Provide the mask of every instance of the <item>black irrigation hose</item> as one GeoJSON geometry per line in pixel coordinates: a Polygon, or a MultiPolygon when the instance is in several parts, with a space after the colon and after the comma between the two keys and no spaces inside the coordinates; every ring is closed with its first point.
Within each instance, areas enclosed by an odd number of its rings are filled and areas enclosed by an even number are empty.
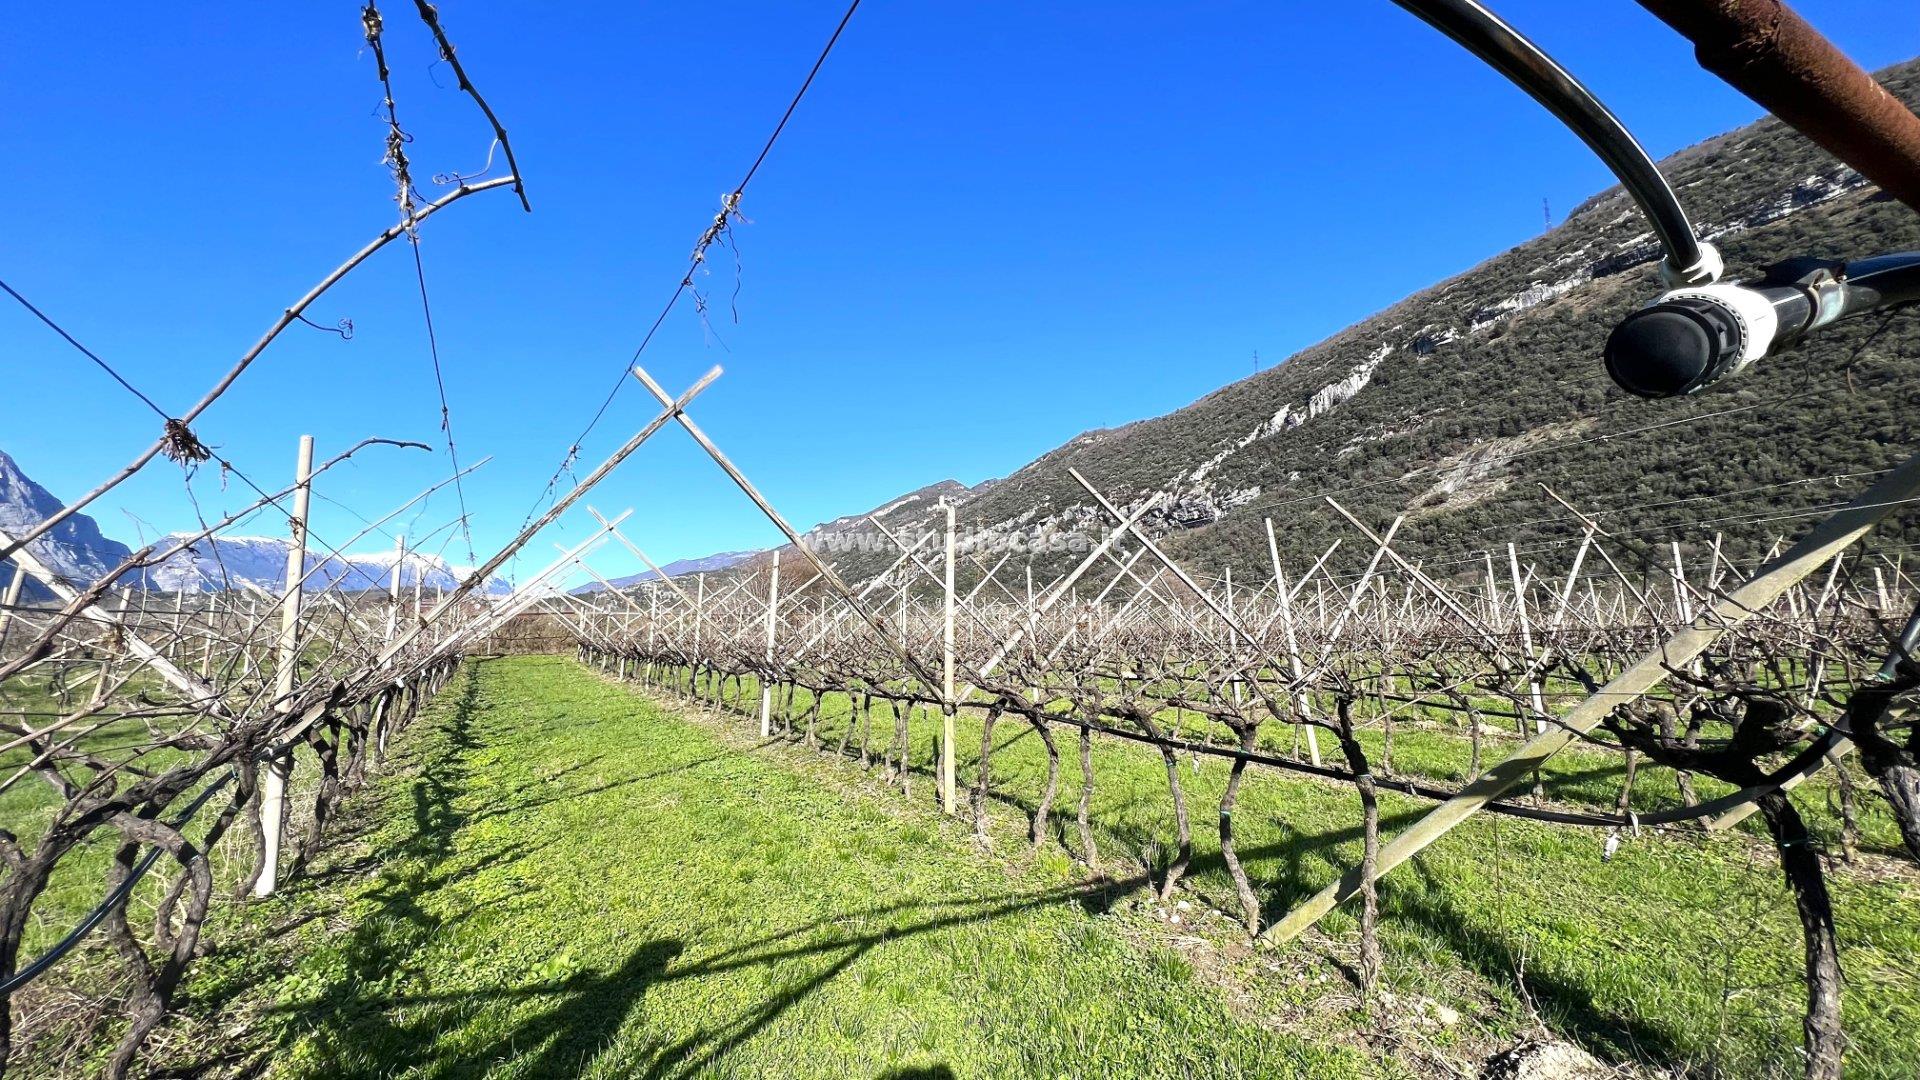
{"type": "MultiPolygon", "coordinates": [[[[155,848],[135,866],[132,872],[62,940],[27,966],[0,983],[0,998],[4,998],[29,983],[50,968],[82,941],[106,916],[127,900],[133,890],[165,853],[165,849],[155,848]]],[[[184,827],[205,804],[235,776],[230,771],[201,792],[180,816],[168,824],[176,830],[184,827]]]]}

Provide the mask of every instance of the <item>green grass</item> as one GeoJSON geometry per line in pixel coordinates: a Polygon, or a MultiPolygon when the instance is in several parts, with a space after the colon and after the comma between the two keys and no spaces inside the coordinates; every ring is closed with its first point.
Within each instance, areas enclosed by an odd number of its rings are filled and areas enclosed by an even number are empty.
{"type": "Polygon", "coordinates": [[[1178,953],[1140,937],[1137,915],[1101,914],[1114,894],[1075,882],[1055,863],[1014,870],[968,849],[957,830],[881,791],[855,795],[665,712],[561,659],[525,658],[473,664],[408,736],[404,759],[357,801],[345,823],[354,836],[313,881],[253,909],[191,983],[188,1023],[229,1028],[238,1015],[257,1037],[278,1041],[277,1073],[288,1076],[941,1076],[1255,1076],[1342,1076],[1379,1072],[1358,1051],[1264,1027],[1229,1005],[1178,953]]]}
{"type": "MultiPolygon", "coordinates": [[[[1606,1058],[1705,1075],[1792,1076],[1799,1073],[1800,931],[1769,845],[1753,836],[1669,833],[1630,838],[1611,861],[1602,861],[1602,832],[1479,815],[1386,879],[1381,889],[1389,980],[1399,994],[1445,1002],[1474,1017],[1484,1039],[1509,1037],[1525,1026],[1529,1006],[1554,1030],[1606,1058]]],[[[1911,870],[1880,859],[1871,873],[1836,869],[1832,876],[1845,971],[1849,1076],[1910,1078],[1920,1055],[1920,987],[1909,958],[1920,953],[1920,888],[1911,870]]],[[[1256,770],[1243,787],[1234,821],[1237,847],[1272,919],[1358,861],[1359,802],[1349,787],[1256,770]]],[[[1093,815],[1104,837],[1103,852],[1138,867],[1167,860],[1176,830],[1159,755],[1135,744],[1096,740],[1093,815]]],[[[1228,771],[1222,759],[1183,759],[1181,772],[1194,825],[1195,859],[1187,881],[1196,896],[1223,911],[1238,911],[1211,822],[1228,771]]],[[[1030,811],[1043,787],[1045,752],[1027,724],[1003,721],[995,731],[994,799],[1015,812],[1030,811]]],[[[1588,796],[1608,806],[1617,790],[1618,759],[1575,750],[1549,770],[1548,795],[1588,796]]],[[[1464,767],[1464,748],[1449,737],[1403,731],[1395,764],[1443,777],[1464,767]]],[[[1294,966],[1305,952],[1350,961],[1353,922],[1341,911],[1282,958],[1294,966]]],[[[930,796],[936,718],[917,715],[911,728],[916,797],[930,796]]],[[[1064,763],[1054,820],[1068,829],[1080,794],[1072,730],[1060,730],[1064,763]]],[[[980,741],[978,718],[963,713],[956,738],[962,784],[971,783],[980,741]]],[[[1432,803],[1383,792],[1383,831],[1389,834],[1410,823],[1432,803]]],[[[829,747],[837,742],[849,711],[843,695],[828,695],[819,736],[829,747]]],[[[893,723],[883,707],[874,713],[875,753],[890,743],[893,723]]],[[[1672,778],[1649,772],[1636,790],[1650,792],[1672,778]]],[[[1517,744],[1488,742],[1487,765],[1517,744]]],[[[1820,791],[1810,784],[1795,796],[1804,805],[1820,791]]]]}
{"type": "MultiPolygon", "coordinates": [[[[1029,854],[1021,833],[1043,777],[1043,748],[1027,726],[1004,721],[995,737],[992,851],[974,849],[966,825],[935,812],[930,771],[936,717],[913,717],[911,799],[848,759],[752,737],[753,721],[655,701],[566,660],[534,657],[473,663],[400,741],[399,755],[351,802],[315,872],[267,903],[222,906],[174,1020],[155,1044],[162,1065],[237,1069],[268,1054],[279,1076],[846,1076],[1351,1075],[1431,1073],[1436,1057],[1463,1068],[1541,1022],[1604,1057],[1697,1076],[1785,1077],[1797,1073],[1799,932],[1769,849],[1748,836],[1645,835],[1605,862],[1596,831],[1476,818],[1396,873],[1383,885],[1388,996],[1364,1010],[1352,991],[1353,921],[1340,911],[1295,946],[1254,952],[1220,911],[1235,908],[1211,823],[1225,763],[1182,761],[1197,842],[1182,926],[1141,890],[1142,867],[1168,858],[1173,818],[1157,753],[1110,739],[1096,740],[1094,812],[1110,879],[1090,884],[1057,844],[1080,794],[1071,732],[1066,732],[1055,842],[1029,854]]],[[[1920,1053],[1920,992],[1909,959],[1920,952],[1920,886],[1877,861],[1876,872],[1836,869],[1852,1077],[1908,1076],[1920,1053]]],[[[1243,788],[1235,835],[1272,918],[1357,858],[1357,800],[1345,786],[1259,772],[1243,788]]],[[[1445,733],[1405,730],[1395,751],[1405,767],[1445,774],[1458,752],[1445,733]]],[[[971,714],[960,719],[961,778],[971,782],[980,729],[971,714]]],[[[846,701],[830,695],[821,734],[830,746],[846,724],[846,701]]],[[[1430,804],[1387,794],[1389,832],[1430,804]]],[[[62,969],[97,980],[107,958],[92,951],[62,969]]],[[[892,718],[875,711],[874,750],[890,741],[892,718]]],[[[1604,777],[1566,778],[1605,792],[1604,777]]]]}
{"type": "MultiPolygon", "coordinates": [[[[11,1064],[21,1076],[98,1075],[121,1024],[101,1019],[118,1015],[125,992],[121,963],[101,931],[96,927],[72,952],[12,998],[18,1041],[11,1064]]],[[[101,825],[57,863],[46,887],[32,905],[18,965],[22,968],[69,935],[108,893],[108,871],[123,835],[110,825],[101,825]]],[[[60,733],[61,739],[102,721],[106,725],[81,738],[77,746],[109,760],[123,761],[183,720],[179,715],[125,718],[116,706],[60,733]]],[[[28,852],[33,851],[63,803],[44,776],[29,774],[0,794],[0,827],[14,833],[28,852]]],[[[211,853],[215,889],[208,928],[217,935],[239,908],[230,895],[253,867],[249,825],[237,824],[211,853]]],[[[7,682],[3,697],[6,708],[30,713],[27,721],[42,726],[88,701],[93,687],[86,685],[76,697],[62,701],[39,672],[7,682]]],[[[160,903],[176,879],[176,865],[163,859],[126,900],[130,923],[136,934],[149,935],[160,903]]],[[[319,784],[314,753],[304,745],[295,753],[290,837],[300,835],[310,817],[305,809],[319,784]]],[[[152,773],[176,767],[194,758],[194,752],[169,748],[141,753],[135,767],[152,773]]],[[[165,699],[159,680],[141,673],[128,682],[116,702],[141,692],[165,699]]],[[[0,754],[0,774],[9,777],[34,758],[30,747],[18,747],[0,754]]],[[[224,793],[206,804],[187,832],[196,841],[225,804],[224,793]]],[[[219,782],[226,770],[214,770],[176,801],[169,817],[209,783],[219,782]]],[[[67,764],[62,770],[72,782],[88,782],[91,771],[67,764]]]]}
{"type": "MultiPolygon", "coordinates": [[[[99,903],[107,889],[105,878],[113,853],[123,837],[115,829],[103,825],[56,866],[45,891],[34,906],[34,918],[26,932],[23,952],[29,958],[66,935],[83,915],[99,903]]],[[[28,853],[33,851],[64,800],[41,775],[27,774],[0,793],[0,827],[13,833],[28,853]]],[[[170,729],[181,721],[175,716],[120,721],[120,710],[113,706],[56,734],[56,740],[64,740],[100,723],[105,725],[79,739],[77,748],[116,762],[129,756],[128,747],[143,746],[156,736],[149,728],[170,729]]],[[[95,689],[90,682],[65,701],[54,693],[45,677],[37,674],[8,681],[4,695],[5,708],[26,712],[21,721],[39,727],[86,705],[95,689]]],[[[182,750],[164,749],[146,753],[139,762],[140,769],[157,772],[184,763],[190,756],[182,750]]],[[[36,757],[32,747],[20,746],[0,753],[0,778],[11,778],[36,757]]],[[[149,911],[166,889],[165,875],[154,874],[133,898],[134,911],[149,911]]],[[[143,676],[130,680],[117,701],[141,692],[154,693],[157,681],[143,676]]],[[[91,779],[92,771],[70,765],[61,766],[68,780],[81,784],[91,779]]]]}
{"type": "MultiPolygon", "coordinates": [[[[109,825],[102,825],[57,864],[46,889],[36,902],[23,944],[23,956],[31,958],[63,938],[107,893],[106,876],[122,835],[109,825]]],[[[116,763],[129,760],[162,732],[176,729],[183,721],[183,715],[123,719],[116,706],[58,733],[60,741],[96,724],[105,725],[80,739],[76,747],[116,763]]],[[[0,827],[12,832],[29,853],[41,839],[64,801],[43,776],[28,774],[0,793],[0,827]]],[[[51,691],[45,678],[36,674],[7,682],[4,697],[6,708],[27,711],[26,721],[40,727],[86,704],[93,687],[87,684],[76,697],[63,701],[51,691]]],[[[236,884],[252,869],[252,851],[236,839],[246,829],[236,827],[212,853],[217,892],[236,884]]],[[[152,912],[173,881],[164,862],[133,893],[129,906],[134,926],[151,925],[152,912]]],[[[46,977],[50,982],[81,993],[95,989],[108,962],[62,964],[46,977]]],[[[302,745],[295,753],[296,766],[290,793],[297,807],[310,800],[318,781],[312,750],[302,745]]],[[[155,774],[191,761],[197,752],[168,748],[142,752],[135,763],[138,770],[155,774]]],[[[124,701],[143,693],[164,700],[163,684],[144,673],[130,680],[115,701],[124,701]]],[[[22,746],[0,753],[0,777],[10,777],[35,758],[32,747],[22,746]]],[[[186,805],[206,784],[220,780],[226,770],[215,770],[176,801],[175,807],[186,805]]],[[[90,782],[93,771],[67,763],[60,768],[72,783],[90,782]]],[[[202,810],[196,825],[212,819],[224,805],[224,797],[217,797],[202,810]]],[[[296,812],[293,836],[305,825],[305,812],[296,812]]]]}

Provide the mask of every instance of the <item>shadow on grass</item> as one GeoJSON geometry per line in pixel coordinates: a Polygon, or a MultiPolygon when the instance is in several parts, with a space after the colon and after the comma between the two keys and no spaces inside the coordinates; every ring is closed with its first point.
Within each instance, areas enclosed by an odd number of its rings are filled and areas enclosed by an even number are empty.
{"type": "MultiPolygon", "coordinates": [[[[577,1076],[608,1048],[648,989],[663,980],[669,965],[685,948],[679,940],[654,940],[635,950],[617,969],[603,974],[577,976],[566,981],[539,1013],[516,1024],[487,1044],[468,1053],[434,1062],[434,1072],[449,1076],[472,1076],[493,1065],[512,1060],[517,1071],[532,1077],[577,1076]]],[[[369,1070],[362,1075],[383,1076],[390,1072],[390,1066],[369,1070]]]]}
{"type": "MultiPolygon", "coordinates": [[[[615,967],[555,980],[425,993],[393,993],[395,971],[403,971],[447,924],[421,901],[457,879],[522,858],[526,850],[511,844],[478,856],[457,844],[457,832],[469,823],[569,797],[524,784],[496,795],[498,802],[462,816],[455,804],[471,787],[470,752],[482,744],[474,728],[480,712],[476,678],[469,673],[451,712],[421,742],[416,774],[410,784],[412,830],[395,830],[385,875],[363,897],[372,903],[342,947],[343,961],[316,992],[268,1011],[281,1031],[304,1034],[328,1064],[327,1076],[384,1077],[405,1061],[423,1061],[428,1076],[466,1076],[510,1062],[520,1076],[577,1075],[604,1058],[630,1076],[686,1077],[714,1065],[881,945],[1061,903],[1100,913],[1147,884],[1146,877],[1059,886],[1045,890],[884,904],[805,921],[688,961],[681,958],[687,943],[672,938],[645,941],[615,967]],[[797,962],[805,970],[774,992],[730,1013],[703,1014],[692,1034],[663,1045],[632,1025],[633,1012],[654,986],[756,968],[781,970],[797,962]],[[495,1029],[475,1021],[489,1002],[537,1002],[530,1016],[524,1007],[495,1029]]],[[[669,766],[619,783],[632,783],[695,768],[728,755],[721,753],[669,766]]],[[[896,1075],[943,1076],[940,1066],[896,1075]]]]}
{"type": "MultiPolygon", "coordinates": [[[[366,794],[370,804],[356,807],[350,839],[378,831],[392,800],[407,799],[411,828],[393,830],[393,840],[373,854],[334,864],[294,879],[279,891],[280,900],[298,912],[291,920],[257,932],[264,938],[274,938],[315,917],[323,918],[335,900],[322,890],[334,879],[383,867],[383,877],[357,898],[372,908],[358,916],[356,928],[339,947],[343,966],[305,1003],[292,1009],[297,1027],[318,1027],[338,1009],[371,1017],[357,988],[382,982],[407,953],[427,942],[450,921],[423,908],[420,899],[469,877],[519,861],[529,853],[527,844],[507,844],[465,860],[457,857],[454,837],[465,821],[453,805],[470,781],[469,753],[481,745],[472,728],[480,707],[477,663],[463,669],[456,699],[446,718],[408,748],[415,770],[405,790],[366,794]]],[[[253,980],[234,980],[201,1001],[213,1010],[262,991],[253,980]]],[[[239,941],[240,949],[265,947],[265,940],[239,941]]],[[[255,979],[272,980],[276,973],[260,972],[255,979]]]]}
{"type": "Polygon", "coordinates": [[[1690,1057],[1689,1051],[1662,1028],[1599,1006],[1590,988],[1537,969],[1525,972],[1524,942],[1516,943],[1511,934],[1500,933],[1475,924],[1447,894],[1447,884],[1417,859],[1409,864],[1419,885],[1383,886],[1380,892],[1383,912],[1408,921],[1446,942],[1450,950],[1491,982],[1508,987],[1520,1000],[1530,999],[1546,1021],[1593,1052],[1612,1059],[1684,1065],[1690,1057]]]}
{"type": "MultiPolygon", "coordinates": [[[[1428,935],[1489,982],[1509,989],[1518,999],[1527,999],[1566,1036],[1613,1060],[1669,1065],[1685,1064],[1690,1052],[1665,1028],[1599,1004],[1593,987],[1533,969],[1521,980],[1526,942],[1475,921],[1449,893],[1447,885],[1415,859],[1412,864],[1417,880],[1387,877],[1378,886],[1383,911],[1428,935]]],[[[1344,845],[1358,845],[1362,834],[1358,824],[1309,834],[1275,818],[1284,840],[1256,846],[1241,845],[1239,853],[1263,893],[1262,925],[1270,925],[1328,881],[1327,872],[1346,869],[1335,852],[1344,845]]],[[[1147,872],[1108,886],[1125,892],[1144,891],[1159,875],[1172,847],[1169,836],[1155,834],[1139,812],[1146,800],[1166,797],[1164,779],[1143,777],[1139,783],[1118,787],[1109,780],[1100,831],[1147,872]]],[[[1546,777],[1547,792],[1570,792],[1621,775],[1622,767],[1598,766],[1546,777]]],[[[1217,851],[1195,850],[1185,881],[1227,876],[1224,857],[1217,851]]],[[[1033,818],[1038,806],[1031,795],[999,785],[989,793],[990,802],[1033,818]]],[[[1069,838],[1072,812],[1056,806],[1048,830],[1064,850],[1077,851],[1077,838],[1069,838]]],[[[1389,837],[1425,815],[1424,807],[1382,815],[1381,834],[1389,837]]],[[[914,756],[908,770],[932,793],[933,760],[914,756]]],[[[1033,730],[1027,726],[996,737],[996,755],[1033,730]]],[[[1219,907],[1220,897],[1208,901],[1229,918],[1239,919],[1238,907],[1219,907]]],[[[850,759],[825,745],[822,755],[850,759]]],[[[1335,959],[1352,980],[1358,975],[1335,959]]]]}
{"type": "MultiPolygon", "coordinates": [[[[587,792],[549,790],[550,784],[586,764],[498,793],[497,801],[463,816],[455,803],[472,788],[471,752],[483,745],[474,727],[482,711],[476,669],[468,667],[453,708],[415,747],[416,773],[407,787],[386,797],[411,799],[412,830],[397,830],[381,858],[387,874],[361,897],[372,905],[340,947],[343,962],[300,999],[270,1010],[278,1032],[306,1034],[320,1054],[331,1058],[329,1077],[388,1076],[405,1061],[423,1062],[426,1076],[466,1076],[510,1062],[524,1076],[578,1075],[604,1060],[625,1075],[680,1079],[723,1064],[726,1057],[885,943],[1055,905],[1072,904],[1097,915],[1150,888],[1148,873],[1026,892],[886,904],[811,920],[688,962],[686,942],[670,938],[647,940],[615,967],[558,980],[433,993],[392,993],[396,975],[451,922],[473,916],[479,907],[442,917],[424,907],[420,900],[463,878],[516,862],[530,854],[525,846],[508,842],[484,853],[461,852],[456,835],[467,824],[555,803],[587,792]],[[727,1015],[702,1015],[698,1029],[667,1045],[653,1044],[644,1029],[631,1030],[635,1010],[653,987],[751,968],[781,969],[796,960],[809,969],[774,992],[727,1015]],[[483,1033],[475,1018],[488,1002],[538,1002],[537,1011],[483,1033]]],[[[1517,942],[1473,925],[1437,881],[1399,888],[1391,879],[1381,887],[1384,907],[1442,941],[1489,980],[1516,985],[1517,942]]],[[[1534,974],[1524,988],[1570,1035],[1620,1056],[1672,1061],[1677,1049],[1663,1032],[1598,1008],[1589,989],[1534,974]]],[[[1284,839],[1241,852],[1247,863],[1278,867],[1278,880],[1268,882],[1268,920],[1306,896],[1321,864],[1337,863],[1331,849],[1357,840],[1357,827],[1309,835],[1283,825],[1284,839]]],[[[590,789],[605,790],[699,767],[727,755],[717,754],[590,789]]],[[[899,1079],[953,1077],[952,1068],[940,1063],[887,1073],[899,1079]]],[[[1225,874],[1218,851],[1196,853],[1192,874],[1225,874]]],[[[1401,828],[1419,815],[1411,810],[1383,821],[1385,831],[1401,828]]],[[[998,790],[994,797],[1032,814],[1033,807],[998,790]]]]}
{"type": "MultiPolygon", "coordinates": [[[[1143,877],[984,897],[889,904],[808,921],[687,963],[678,962],[685,945],[677,940],[653,940],[635,950],[615,970],[545,983],[444,993],[400,994],[363,993],[359,980],[345,979],[324,1000],[283,1009],[298,1029],[313,1034],[323,1050],[353,1048],[381,1058],[358,1066],[335,1060],[326,1075],[341,1077],[387,1077],[399,1061],[414,1059],[443,1038],[467,1028],[480,1008],[490,1002],[541,1000],[540,1011],[487,1038],[483,1045],[432,1059],[427,1075],[466,1076],[511,1061],[518,1073],[531,1076],[573,1076],[587,1071],[603,1056],[620,1056],[621,1075],[654,1078],[688,1078],[715,1064],[810,995],[834,981],[875,948],[920,935],[1067,902],[1098,913],[1147,884],[1143,877]],[[645,1032],[621,1034],[647,991],[656,986],[758,967],[774,967],[811,959],[824,963],[771,996],[732,1015],[704,1022],[694,1033],[665,1046],[621,1049],[645,1032]],[[848,924],[868,924],[861,932],[847,932],[848,924]]],[[[954,1075],[945,1065],[889,1073],[898,1077],[954,1075]]],[[[405,965],[404,955],[389,955],[387,960],[405,965]]]]}

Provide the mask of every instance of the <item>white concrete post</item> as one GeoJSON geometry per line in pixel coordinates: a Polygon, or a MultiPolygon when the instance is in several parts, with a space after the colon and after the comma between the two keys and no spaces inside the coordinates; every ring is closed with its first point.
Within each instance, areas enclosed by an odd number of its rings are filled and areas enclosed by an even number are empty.
{"type": "Polygon", "coordinates": [[[697,703],[699,699],[698,666],[701,656],[704,603],[706,593],[704,572],[696,574],[696,592],[694,609],[692,661],[689,672],[689,692],[697,703]]]}
{"type": "Polygon", "coordinates": [[[1291,674],[1296,685],[1295,701],[1306,732],[1311,763],[1316,767],[1321,767],[1321,756],[1317,738],[1317,729],[1311,722],[1311,707],[1303,676],[1304,668],[1300,655],[1296,628],[1288,583],[1281,566],[1273,524],[1270,518],[1265,518],[1265,526],[1278,604],[1283,625],[1291,674]]]}
{"type": "MultiPolygon", "coordinates": [[[[773,551],[765,624],[766,658],[767,666],[771,669],[774,659],[779,591],[779,549],[773,551]]],[[[772,685],[764,675],[761,679],[759,729],[760,737],[764,739],[771,735],[772,685]]]]}
{"type": "Polygon", "coordinates": [[[390,578],[387,618],[385,633],[385,640],[390,643],[394,638],[396,631],[402,579],[402,568],[406,555],[406,545],[404,532],[396,536],[395,559],[390,578]]]}
{"type": "Polygon", "coordinates": [[[955,693],[955,624],[956,599],[955,576],[956,557],[955,508],[950,500],[945,505],[945,551],[943,619],[942,716],[942,735],[940,753],[940,783],[942,807],[945,813],[952,814],[957,811],[955,747],[956,708],[955,693]]]}
{"type": "Polygon", "coordinates": [[[649,659],[648,668],[648,681],[655,686],[659,684],[658,638],[659,616],[659,588],[657,583],[650,583],[648,587],[649,597],[648,640],[649,659]]]}
{"type": "Polygon", "coordinates": [[[1529,669],[1529,696],[1535,719],[1535,734],[1543,734],[1550,728],[1541,676],[1535,665],[1538,658],[1535,653],[1531,624],[1524,584],[1517,557],[1517,548],[1511,541],[1508,545],[1509,565],[1523,647],[1529,669]]]}
{"type": "Polygon", "coordinates": [[[27,574],[23,565],[14,564],[12,577],[4,595],[4,599],[0,599],[0,647],[4,646],[6,635],[12,621],[14,611],[19,604],[27,574]]]}
{"type": "MultiPolygon", "coordinates": [[[[1240,660],[1239,653],[1240,642],[1232,570],[1230,565],[1225,570],[1224,582],[1225,594],[1224,602],[1229,614],[1236,616],[1228,625],[1229,644],[1233,662],[1238,664],[1240,660]]],[[[1231,695],[1237,709],[1244,708],[1244,690],[1240,678],[1236,676],[1230,680],[1231,695]]]]}
{"type": "MultiPolygon", "coordinates": [[[[276,655],[276,708],[284,710],[295,686],[299,653],[299,621],[301,610],[314,443],[311,435],[300,437],[285,580],[286,592],[281,604],[281,626],[276,655]]],[[[261,790],[260,819],[263,847],[261,871],[253,890],[255,896],[265,897],[275,891],[285,811],[286,790],[293,765],[292,750],[289,746],[267,762],[261,790]]]]}
{"type": "Polygon", "coordinates": [[[166,647],[165,653],[169,659],[176,662],[180,660],[184,641],[181,633],[184,619],[184,591],[177,593],[171,626],[171,634],[166,647]]]}

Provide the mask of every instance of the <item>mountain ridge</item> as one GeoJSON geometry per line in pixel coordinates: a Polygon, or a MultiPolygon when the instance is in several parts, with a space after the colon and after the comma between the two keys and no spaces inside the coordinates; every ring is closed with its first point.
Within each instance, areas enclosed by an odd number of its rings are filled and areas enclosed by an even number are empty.
{"type": "MultiPolygon", "coordinates": [[[[283,589],[290,542],[283,538],[225,534],[197,540],[150,567],[127,573],[117,584],[163,592],[205,593],[256,587],[276,594],[283,589]]],[[[133,553],[130,546],[105,536],[91,516],[78,512],[29,546],[30,551],[56,573],[78,587],[88,587],[118,567],[133,553]]],[[[335,556],[308,550],[305,591],[320,591],[338,586],[343,591],[387,590],[391,584],[395,555],[390,551],[335,556]]],[[[63,502],[27,475],[12,456],[0,450],[0,530],[19,535],[63,508],[63,502]]],[[[400,587],[446,591],[455,588],[472,571],[430,554],[409,551],[401,562],[400,587]]],[[[52,599],[53,592],[28,576],[22,596],[36,602],[52,599]]],[[[494,576],[483,588],[489,595],[502,595],[512,589],[505,580],[494,576]]],[[[155,544],[163,550],[197,534],[172,532],[155,544]]]]}
{"type": "MultiPolygon", "coordinates": [[[[1510,542],[1550,562],[1578,535],[1579,525],[1541,486],[1637,533],[1621,538],[1624,554],[1649,565],[1660,546],[1717,517],[1726,493],[1767,486],[1769,508],[1802,511],[1825,498],[1807,478],[1842,479],[1893,465],[1903,456],[1920,403],[1920,381],[1900,358],[1920,354],[1920,334],[1908,319],[1842,324],[1703,395],[1658,403],[1629,398],[1607,383],[1600,361],[1605,336],[1622,315],[1657,296],[1658,243],[1626,193],[1615,186],[1584,201],[1560,225],[1413,294],[1270,367],[1159,416],[1081,433],[1003,477],[954,493],[965,548],[1031,550],[1036,567],[1063,571],[1110,523],[1068,471],[1078,471],[1123,509],[1165,492],[1144,525],[1194,567],[1269,576],[1264,519],[1272,516],[1283,562],[1305,564],[1337,538],[1356,535],[1322,500],[1329,494],[1370,524],[1406,517],[1396,545],[1405,554],[1461,567],[1510,542]],[[1698,510],[1654,515],[1690,499],[1698,510]]],[[[1920,246],[1920,219],[1775,118],[1769,117],[1679,151],[1660,164],[1703,236],[1720,247],[1735,278],[1791,256],[1859,257],[1920,246]]],[[[1724,530],[1727,555],[1754,558],[1789,523],[1729,522],[1724,530]]],[[[850,578],[868,577],[893,561],[897,548],[841,542],[837,565],[850,578]]],[[[1920,60],[1879,72],[1881,83],[1907,102],[1920,102],[1920,60]]],[[[940,527],[925,503],[892,514],[889,529],[940,527]]],[[[864,530],[862,514],[817,526],[810,539],[864,530]]],[[[1909,513],[1882,530],[1895,541],[1916,532],[1909,513]]],[[[1333,563],[1347,568],[1367,555],[1350,542],[1333,563]]]]}
{"type": "MultiPolygon", "coordinates": [[[[130,547],[105,537],[94,520],[83,514],[75,514],[27,546],[30,552],[53,571],[79,585],[91,584],[120,564],[132,553],[130,547]]],[[[15,538],[63,508],[64,503],[25,473],[12,456],[0,449],[0,528],[15,538]]],[[[23,597],[37,602],[53,598],[53,593],[29,575],[24,583],[23,597]]],[[[12,574],[25,574],[16,566],[4,579],[10,583],[12,574]]]]}
{"type": "MultiPolygon", "coordinates": [[[[659,567],[665,577],[672,578],[692,574],[723,571],[751,560],[764,553],[764,549],[719,552],[703,556],[672,561],[659,567]]],[[[574,595],[589,595],[604,591],[609,584],[616,589],[625,589],[663,576],[650,569],[639,573],[610,579],[605,584],[596,580],[569,590],[574,595]]]]}

